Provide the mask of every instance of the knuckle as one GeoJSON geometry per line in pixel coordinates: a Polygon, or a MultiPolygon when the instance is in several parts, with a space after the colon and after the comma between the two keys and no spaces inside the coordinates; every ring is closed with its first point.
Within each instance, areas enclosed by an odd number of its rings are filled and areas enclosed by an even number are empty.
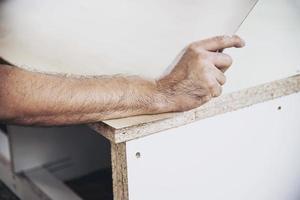
{"type": "Polygon", "coordinates": [[[207,64],[207,58],[208,58],[206,54],[205,56],[205,53],[201,51],[199,51],[198,53],[197,51],[196,58],[199,64],[200,63],[207,64]]]}
{"type": "Polygon", "coordinates": [[[240,42],[241,40],[241,38],[237,35],[233,35],[232,37],[235,42],[240,42]]]}
{"type": "Polygon", "coordinates": [[[220,35],[222,36],[216,36],[214,39],[215,41],[221,45],[225,44],[225,43],[228,38],[228,36],[224,35],[220,35]]]}
{"type": "Polygon", "coordinates": [[[192,44],[188,45],[187,50],[191,52],[198,53],[201,49],[201,48],[198,43],[194,42],[195,43],[190,43],[192,44]]]}
{"type": "Polygon", "coordinates": [[[187,48],[187,52],[195,58],[197,59],[201,59],[202,61],[202,59],[207,57],[205,52],[204,49],[200,48],[198,45],[192,44],[187,48]]]}
{"type": "Polygon", "coordinates": [[[188,45],[187,50],[190,51],[196,51],[197,47],[198,46],[194,43],[192,43],[188,45]]]}

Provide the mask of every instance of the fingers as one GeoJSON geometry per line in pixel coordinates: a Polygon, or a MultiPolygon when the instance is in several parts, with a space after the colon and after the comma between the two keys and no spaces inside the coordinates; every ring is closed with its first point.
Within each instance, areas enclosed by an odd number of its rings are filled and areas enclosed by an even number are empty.
{"type": "Polygon", "coordinates": [[[220,96],[222,92],[222,88],[220,84],[216,81],[215,82],[213,85],[209,85],[209,87],[208,87],[211,97],[216,97],[220,96]]]}
{"type": "Polygon", "coordinates": [[[225,84],[226,80],[224,73],[232,64],[232,58],[228,55],[221,52],[225,48],[235,47],[239,48],[245,45],[244,41],[239,36],[219,36],[193,43],[188,47],[175,67],[165,79],[160,80],[160,91],[166,92],[169,98],[173,98],[173,102],[178,102],[179,107],[172,110],[187,110],[203,104],[211,99],[211,98],[220,96],[222,92],[222,86],[225,84]]]}
{"type": "Polygon", "coordinates": [[[223,53],[212,53],[211,58],[212,63],[219,69],[224,73],[232,64],[233,62],[232,58],[228,55],[223,53]]]}
{"type": "Polygon", "coordinates": [[[226,82],[226,77],[223,72],[218,69],[215,67],[214,74],[216,79],[221,86],[225,84],[226,82]]]}
{"type": "Polygon", "coordinates": [[[221,95],[222,93],[222,88],[219,84],[217,87],[216,86],[212,92],[212,97],[217,97],[221,95]]]}
{"type": "Polygon", "coordinates": [[[214,68],[220,72],[218,74],[217,71],[213,71],[212,74],[208,75],[205,81],[206,85],[205,83],[204,88],[206,88],[207,92],[207,95],[210,95],[212,97],[216,97],[220,96],[222,92],[222,88],[221,83],[225,84],[225,78],[219,70],[214,68]]]}
{"type": "Polygon", "coordinates": [[[226,48],[237,47],[235,48],[240,48],[245,46],[245,42],[239,36],[235,35],[231,36],[218,36],[203,40],[202,40],[198,42],[195,42],[191,45],[195,48],[203,48],[209,51],[215,51],[222,50],[226,48]]]}
{"type": "Polygon", "coordinates": [[[214,83],[217,81],[218,84],[222,86],[223,85],[226,83],[226,78],[225,74],[212,63],[213,64],[207,64],[206,75],[205,81],[209,86],[213,86],[217,84],[214,83]]]}

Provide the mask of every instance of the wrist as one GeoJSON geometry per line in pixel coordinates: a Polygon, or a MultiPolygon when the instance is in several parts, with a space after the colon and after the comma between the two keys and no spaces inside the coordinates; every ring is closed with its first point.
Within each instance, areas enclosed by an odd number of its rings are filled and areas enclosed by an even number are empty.
{"type": "Polygon", "coordinates": [[[154,82],[153,80],[154,88],[155,88],[153,93],[152,100],[152,105],[156,113],[160,113],[173,112],[173,108],[172,110],[173,105],[172,96],[166,88],[164,88],[160,80],[155,80],[154,82]]]}
{"type": "Polygon", "coordinates": [[[168,99],[166,94],[160,89],[159,84],[156,80],[152,79],[147,79],[139,78],[134,81],[133,87],[135,87],[136,93],[136,97],[137,97],[134,101],[136,106],[139,111],[140,109],[141,114],[157,114],[159,113],[170,112],[170,109],[168,109],[168,99]]]}

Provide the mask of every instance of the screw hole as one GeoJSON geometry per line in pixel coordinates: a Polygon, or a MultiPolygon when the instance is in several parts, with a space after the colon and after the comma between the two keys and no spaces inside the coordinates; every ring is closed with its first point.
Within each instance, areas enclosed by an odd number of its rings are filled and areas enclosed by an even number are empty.
{"type": "Polygon", "coordinates": [[[141,158],[141,153],[139,152],[136,153],[136,158],[141,158]]]}
{"type": "Polygon", "coordinates": [[[280,106],[278,106],[277,110],[281,110],[283,108],[280,106]]]}

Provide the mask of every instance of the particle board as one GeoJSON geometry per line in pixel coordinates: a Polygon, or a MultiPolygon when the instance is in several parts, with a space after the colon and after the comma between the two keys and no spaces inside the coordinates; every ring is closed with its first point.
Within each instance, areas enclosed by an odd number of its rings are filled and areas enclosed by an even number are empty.
{"type": "Polygon", "coordinates": [[[216,116],[220,114],[229,112],[260,103],[295,93],[300,92],[300,75],[296,75],[291,77],[275,81],[239,91],[226,94],[221,96],[198,108],[186,112],[161,115],[132,117],[109,121],[107,122],[95,123],[91,125],[92,128],[113,142],[118,143],[129,141],[168,129],[179,127],[189,123],[207,118],[216,116]]]}
{"type": "Polygon", "coordinates": [[[126,147],[126,143],[117,144],[111,143],[111,154],[112,168],[113,188],[114,200],[121,200],[119,199],[125,200],[129,200],[128,191],[128,181],[127,166],[126,147]]]}

